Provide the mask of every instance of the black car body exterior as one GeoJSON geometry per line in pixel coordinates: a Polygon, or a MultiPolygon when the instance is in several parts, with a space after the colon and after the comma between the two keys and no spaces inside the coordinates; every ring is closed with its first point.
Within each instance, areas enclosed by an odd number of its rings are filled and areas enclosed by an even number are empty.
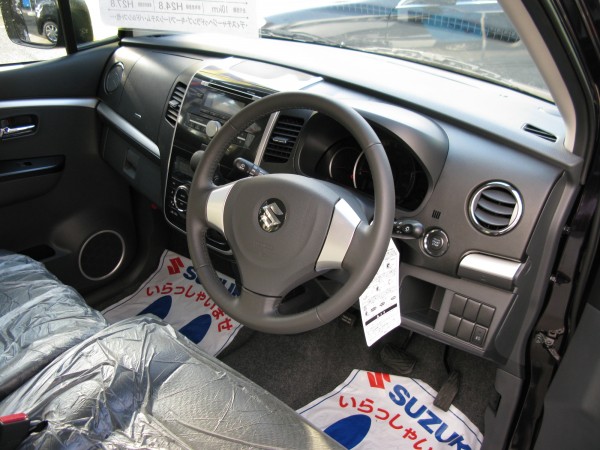
{"type": "MultiPolygon", "coordinates": [[[[401,372],[386,350],[416,363],[413,374],[437,390],[460,377],[454,404],[483,432],[482,450],[598,448],[600,434],[600,228],[600,4],[593,0],[407,1],[327,1],[327,5],[265,15],[259,39],[222,34],[190,34],[122,26],[114,38],[93,43],[92,23],[85,1],[73,1],[56,41],[67,49],[65,57],[0,69],[0,258],[20,253],[42,262],[60,281],[77,289],[77,307],[88,312],[84,321],[78,314],[71,325],[94,319],[74,349],[89,357],[81,369],[71,348],[36,373],[18,373],[13,392],[0,392],[0,414],[26,412],[39,421],[22,439],[63,439],[58,412],[72,414],[73,436],[108,447],[125,435],[141,447],[123,410],[167,441],[194,448],[208,446],[225,422],[227,445],[247,444],[254,433],[274,437],[261,447],[294,447],[284,425],[265,431],[262,420],[277,411],[293,425],[299,420],[293,411],[334,389],[352,369],[401,372]],[[136,291],[155,270],[165,248],[194,260],[185,273],[204,285],[215,304],[246,327],[217,361],[199,354],[194,346],[152,317],[132,319],[109,328],[98,312],[136,291]],[[365,345],[357,299],[376,274],[390,242],[399,250],[397,295],[403,324],[369,348],[365,345]],[[122,383],[156,377],[148,389],[92,394],[102,379],[112,379],[114,360],[121,358],[127,367],[115,379],[122,383]],[[160,329],[161,357],[150,366],[131,364],[134,348],[155,352],[148,329],[160,329]],[[181,404],[134,401],[179,393],[177,383],[194,391],[181,404]],[[218,414],[177,416],[190,405],[226,405],[218,414]],[[229,295],[215,271],[229,276],[241,286],[239,299],[229,295]],[[55,381],[74,383],[68,392],[73,408],[52,390],[55,381]],[[164,403],[171,419],[159,424],[148,418],[164,403]],[[229,380],[240,390],[224,396],[216,386],[229,380]],[[189,426],[190,433],[165,432],[164,423],[189,426]],[[211,366],[210,376],[184,374],[211,366]],[[27,405],[28,411],[6,411],[13,405],[27,405]]],[[[54,1],[0,1],[7,35],[15,43],[43,47],[37,39],[49,21],[61,25],[54,1]],[[36,10],[35,23],[22,13],[36,10]]],[[[0,334],[17,347],[21,340],[2,329],[5,315],[0,315],[0,334]]],[[[332,448],[336,444],[317,430],[307,434],[332,448]]],[[[43,313],[67,322],[59,307],[43,313]]]]}

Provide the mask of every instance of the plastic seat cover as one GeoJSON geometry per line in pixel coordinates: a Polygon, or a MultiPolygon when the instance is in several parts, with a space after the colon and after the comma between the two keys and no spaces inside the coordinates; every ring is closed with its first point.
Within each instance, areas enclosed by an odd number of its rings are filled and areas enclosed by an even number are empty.
{"type": "Polygon", "coordinates": [[[48,420],[48,426],[44,431],[30,435],[22,445],[26,448],[190,448],[195,449],[228,448],[340,448],[337,443],[311,425],[294,411],[270,394],[219,361],[205,354],[171,327],[150,316],[142,316],[115,324],[68,351],[0,404],[0,416],[18,411],[27,412],[32,420],[48,420]]]}
{"type": "Polygon", "coordinates": [[[5,397],[65,351],[106,327],[107,323],[101,314],[89,307],[74,289],[63,284],[45,269],[44,265],[26,256],[0,251],[0,399],[5,397]]]}

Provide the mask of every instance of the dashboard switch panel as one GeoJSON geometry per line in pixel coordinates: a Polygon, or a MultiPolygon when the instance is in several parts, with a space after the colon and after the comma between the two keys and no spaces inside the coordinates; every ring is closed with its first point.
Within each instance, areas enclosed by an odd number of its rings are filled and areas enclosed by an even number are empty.
{"type": "Polygon", "coordinates": [[[444,327],[444,333],[454,336],[462,340],[478,346],[483,347],[485,340],[495,312],[495,308],[481,303],[458,294],[454,294],[450,306],[448,315],[444,327]]]}

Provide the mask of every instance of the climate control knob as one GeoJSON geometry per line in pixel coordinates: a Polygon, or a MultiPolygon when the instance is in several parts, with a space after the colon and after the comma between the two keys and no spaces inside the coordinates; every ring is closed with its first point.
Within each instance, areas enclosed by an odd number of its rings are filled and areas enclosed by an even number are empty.
{"type": "Polygon", "coordinates": [[[207,136],[210,138],[214,137],[220,129],[222,125],[219,121],[215,120],[211,120],[206,123],[205,131],[207,136]]]}
{"type": "Polygon", "coordinates": [[[187,209],[188,198],[189,190],[189,185],[179,185],[175,190],[173,196],[173,202],[175,207],[177,211],[181,213],[185,213],[187,209]]]}

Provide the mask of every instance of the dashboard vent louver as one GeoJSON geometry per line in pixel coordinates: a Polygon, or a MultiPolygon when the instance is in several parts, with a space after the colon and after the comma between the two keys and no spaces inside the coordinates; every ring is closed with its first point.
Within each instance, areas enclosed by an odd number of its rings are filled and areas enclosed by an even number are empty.
{"type": "Polygon", "coordinates": [[[175,126],[177,122],[179,112],[181,108],[187,87],[184,83],[178,82],[175,87],[170,97],[168,104],[166,115],[166,120],[173,126],[175,126]]]}
{"type": "Polygon", "coordinates": [[[501,235],[507,233],[515,227],[519,221],[522,214],[523,205],[521,197],[518,191],[508,183],[497,181],[487,183],[478,189],[472,196],[469,206],[469,216],[472,222],[477,229],[482,232],[489,235],[501,235]]]}
{"type": "Polygon", "coordinates": [[[304,119],[285,115],[280,115],[270,136],[265,152],[264,161],[268,162],[283,163],[287,162],[291,155],[300,133],[304,124],[304,119]]]}
{"type": "Polygon", "coordinates": [[[530,124],[525,124],[522,128],[524,129],[523,130],[527,132],[535,135],[543,139],[547,140],[551,142],[555,142],[557,141],[557,137],[551,133],[535,126],[530,124]]]}

